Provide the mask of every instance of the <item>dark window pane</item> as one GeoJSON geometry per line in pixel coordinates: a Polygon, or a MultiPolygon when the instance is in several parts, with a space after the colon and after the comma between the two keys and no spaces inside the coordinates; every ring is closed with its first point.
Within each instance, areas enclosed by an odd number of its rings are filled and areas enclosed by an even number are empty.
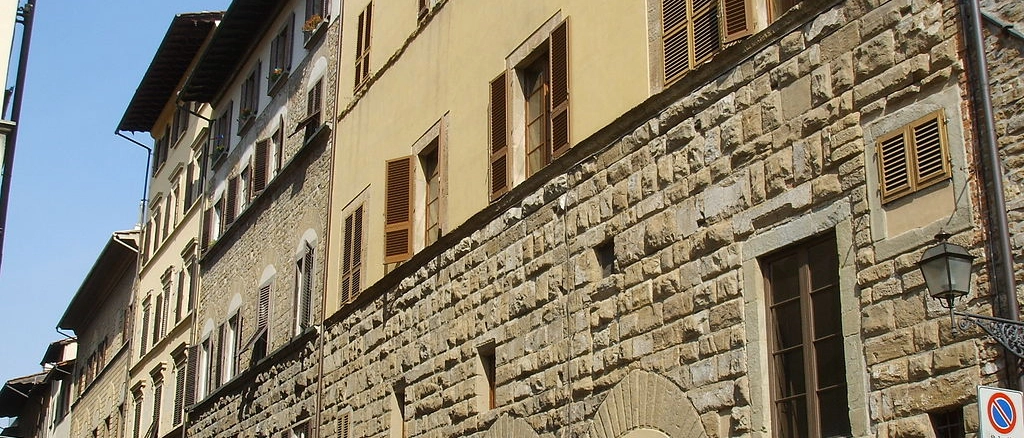
{"type": "Polygon", "coordinates": [[[807,412],[805,399],[803,397],[795,399],[777,403],[778,415],[779,431],[780,437],[793,438],[805,437],[809,436],[807,424],[807,412]]]}
{"type": "Polygon", "coordinates": [[[796,256],[794,255],[772,262],[769,266],[769,280],[771,287],[771,303],[778,303],[799,296],[800,289],[799,278],[799,264],[796,256]]]}
{"type": "Polygon", "coordinates": [[[773,309],[774,316],[776,323],[776,351],[800,345],[802,344],[801,306],[799,301],[792,301],[785,304],[778,306],[773,309]]]}
{"type": "Polygon", "coordinates": [[[826,388],[838,385],[845,385],[845,365],[844,352],[842,338],[838,336],[833,336],[815,343],[816,364],[818,388],[826,388]]]}
{"type": "Polygon", "coordinates": [[[811,291],[816,291],[824,287],[837,283],[838,279],[838,256],[835,241],[831,240],[826,241],[808,248],[808,253],[807,258],[810,274],[811,291]]]}
{"type": "Polygon", "coordinates": [[[838,289],[834,287],[817,292],[811,296],[813,312],[814,312],[814,338],[819,339],[831,335],[841,333],[840,305],[839,300],[838,289]]]}
{"type": "Polygon", "coordinates": [[[819,393],[819,425],[822,437],[830,437],[849,436],[851,430],[849,418],[849,407],[847,402],[846,387],[843,386],[819,393]]]}
{"type": "Polygon", "coordinates": [[[783,398],[806,393],[806,385],[803,360],[804,361],[803,350],[799,348],[789,352],[776,355],[776,369],[782,373],[778,376],[779,397],[783,398]]]}

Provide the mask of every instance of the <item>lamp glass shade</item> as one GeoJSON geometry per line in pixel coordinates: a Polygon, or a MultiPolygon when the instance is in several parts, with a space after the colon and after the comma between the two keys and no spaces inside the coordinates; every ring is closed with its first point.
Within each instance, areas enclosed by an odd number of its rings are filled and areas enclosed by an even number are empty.
{"type": "Polygon", "coordinates": [[[971,281],[972,256],[963,247],[944,242],[926,250],[919,264],[931,297],[942,300],[945,307],[952,308],[954,300],[969,293],[971,281]]]}

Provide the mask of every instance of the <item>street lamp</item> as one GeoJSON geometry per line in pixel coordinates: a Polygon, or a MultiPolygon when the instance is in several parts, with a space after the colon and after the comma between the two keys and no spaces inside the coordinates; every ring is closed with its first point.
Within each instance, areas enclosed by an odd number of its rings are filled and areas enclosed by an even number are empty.
{"type": "Polygon", "coordinates": [[[941,233],[935,236],[938,243],[924,252],[921,259],[918,263],[931,297],[939,300],[944,308],[949,309],[951,320],[954,314],[962,318],[957,323],[960,329],[965,330],[973,323],[985,331],[1002,345],[1019,358],[1024,358],[1024,323],[1017,321],[962,312],[954,310],[956,300],[968,294],[970,290],[972,260],[976,259],[964,247],[947,242],[951,234],[941,233]]]}

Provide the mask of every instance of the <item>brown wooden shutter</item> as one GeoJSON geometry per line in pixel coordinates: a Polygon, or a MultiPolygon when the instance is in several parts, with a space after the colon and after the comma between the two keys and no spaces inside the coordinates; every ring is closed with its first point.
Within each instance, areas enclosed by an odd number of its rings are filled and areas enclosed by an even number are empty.
{"type": "Polygon", "coordinates": [[[265,139],[257,142],[254,159],[254,166],[251,180],[254,194],[265,189],[267,180],[269,155],[269,139],[265,139]]]}
{"type": "Polygon", "coordinates": [[[568,20],[552,31],[549,41],[550,83],[551,91],[550,98],[551,112],[551,135],[552,157],[557,158],[568,150],[570,145],[569,132],[569,81],[568,60],[569,56],[568,47],[568,20]]]}
{"type": "Polygon", "coordinates": [[[269,316],[270,297],[271,291],[271,285],[268,284],[260,288],[258,296],[257,315],[257,324],[256,331],[258,332],[266,328],[268,324],[269,316]]]}
{"type": "Polygon", "coordinates": [[[345,219],[344,230],[344,241],[342,275],[343,273],[340,303],[345,304],[351,301],[360,292],[360,279],[362,247],[361,249],[363,207],[361,205],[345,219]]]}
{"type": "Polygon", "coordinates": [[[878,141],[878,150],[880,185],[883,201],[887,201],[911,189],[911,185],[906,140],[901,130],[895,136],[878,141]]]}
{"type": "Polygon", "coordinates": [[[688,0],[662,0],[662,30],[663,58],[665,82],[667,84],[677,79],[690,69],[689,19],[687,10],[688,0]]]}
{"type": "Polygon", "coordinates": [[[183,406],[186,410],[195,403],[195,399],[197,383],[198,347],[196,344],[188,347],[186,362],[186,383],[183,402],[183,406]]]}
{"type": "Polygon", "coordinates": [[[361,268],[363,260],[362,257],[362,243],[364,220],[364,209],[361,205],[354,213],[354,223],[352,243],[352,257],[353,261],[351,274],[352,294],[353,298],[361,292],[361,268]]]}
{"type": "Polygon", "coordinates": [[[212,236],[212,225],[213,209],[206,209],[204,213],[204,222],[202,235],[201,242],[201,248],[205,251],[209,246],[212,236]]]}
{"type": "Polygon", "coordinates": [[[507,74],[504,72],[490,82],[490,111],[489,132],[490,146],[490,200],[493,201],[508,191],[509,187],[508,140],[507,95],[507,74]]]}
{"type": "Polygon", "coordinates": [[[938,112],[930,115],[911,126],[911,133],[914,144],[915,180],[916,190],[951,177],[951,173],[945,138],[945,128],[942,113],[938,112]]]}
{"type": "Polygon", "coordinates": [[[227,199],[225,207],[225,224],[229,224],[233,223],[235,219],[238,200],[238,177],[236,176],[229,179],[227,191],[227,199]]]}
{"type": "Polygon", "coordinates": [[[172,424],[176,426],[181,423],[184,406],[186,387],[186,381],[187,373],[185,367],[187,367],[185,360],[181,360],[175,363],[175,390],[172,420],[172,424]]]}
{"type": "Polygon", "coordinates": [[[302,282],[302,292],[300,314],[300,327],[305,328],[311,326],[312,312],[312,306],[313,272],[314,252],[313,248],[308,247],[305,255],[303,261],[304,268],[302,282]]]}
{"type": "Polygon", "coordinates": [[[343,251],[342,270],[342,278],[340,304],[346,304],[352,299],[352,289],[351,272],[353,264],[352,250],[353,238],[353,220],[354,214],[350,214],[344,221],[343,251]]]}
{"type": "Polygon", "coordinates": [[[394,160],[390,160],[386,163],[385,224],[385,246],[384,263],[393,263],[407,260],[412,254],[412,206],[413,157],[404,157],[394,160]]]}
{"type": "Polygon", "coordinates": [[[723,32],[725,44],[752,34],[753,30],[752,21],[750,15],[752,8],[747,4],[749,0],[723,0],[722,8],[723,12],[723,32]]]}
{"type": "Polygon", "coordinates": [[[693,48],[692,65],[696,66],[711,59],[721,49],[721,35],[719,25],[719,0],[692,0],[693,4],[692,8],[693,48]]]}
{"type": "Polygon", "coordinates": [[[222,354],[224,347],[226,335],[226,324],[221,324],[215,332],[214,336],[217,338],[211,353],[210,384],[208,385],[207,394],[211,393],[223,383],[221,380],[222,354]]]}
{"type": "Polygon", "coordinates": [[[338,438],[350,438],[350,413],[345,413],[340,415],[337,421],[337,434],[338,438]]]}

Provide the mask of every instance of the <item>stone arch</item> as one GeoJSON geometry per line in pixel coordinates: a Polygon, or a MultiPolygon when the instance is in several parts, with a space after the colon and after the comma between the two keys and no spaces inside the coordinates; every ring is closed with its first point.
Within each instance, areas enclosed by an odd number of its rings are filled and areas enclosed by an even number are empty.
{"type": "Polygon", "coordinates": [[[651,437],[657,435],[656,431],[672,438],[706,438],[707,434],[696,410],[687,396],[679,387],[661,375],[643,370],[636,370],[631,372],[610,391],[598,409],[588,432],[589,438],[618,438],[626,435],[651,437]],[[645,430],[635,435],[630,433],[638,430],[645,430]]]}
{"type": "Polygon", "coordinates": [[[506,414],[499,417],[484,435],[484,437],[493,438],[539,438],[539,434],[522,418],[513,418],[506,414]]]}

